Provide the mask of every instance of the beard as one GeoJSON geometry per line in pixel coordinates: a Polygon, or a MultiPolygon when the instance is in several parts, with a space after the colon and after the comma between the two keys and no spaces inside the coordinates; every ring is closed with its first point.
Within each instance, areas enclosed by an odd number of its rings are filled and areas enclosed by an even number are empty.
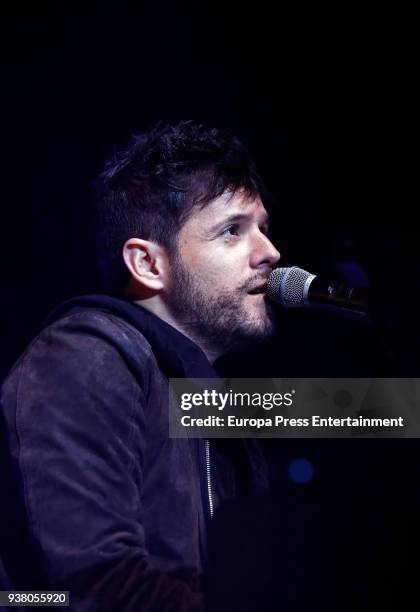
{"type": "Polygon", "coordinates": [[[222,351],[235,350],[253,342],[263,342],[272,336],[274,329],[274,314],[271,304],[267,302],[266,298],[258,298],[262,302],[258,309],[245,303],[250,290],[258,283],[267,279],[269,269],[265,275],[260,273],[247,281],[243,286],[230,290],[220,291],[215,295],[211,293],[211,283],[203,281],[197,274],[192,274],[184,265],[180,258],[176,257],[173,268],[173,277],[170,291],[167,297],[167,303],[172,315],[180,325],[187,335],[207,347],[222,351]]]}

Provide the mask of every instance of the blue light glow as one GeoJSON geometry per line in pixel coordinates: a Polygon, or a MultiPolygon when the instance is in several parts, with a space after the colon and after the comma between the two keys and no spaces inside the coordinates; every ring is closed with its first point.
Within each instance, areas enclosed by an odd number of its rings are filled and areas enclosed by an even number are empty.
{"type": "Polygon", "coordinates": [[[314,469],[312,463],[308,459],[304,458],[298,458],[291,461],[288,468],[288,476],[291,481],[300,484],[309,482],[313,477],[314,473],[314,469]]]}

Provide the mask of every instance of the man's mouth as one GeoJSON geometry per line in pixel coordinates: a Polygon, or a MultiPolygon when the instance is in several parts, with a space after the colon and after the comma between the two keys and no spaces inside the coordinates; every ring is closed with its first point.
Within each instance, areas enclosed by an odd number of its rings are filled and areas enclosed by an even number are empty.
{"type": "Polygon", "coordinates": [[[248,292],[249,294],[254,295],[261,294],[265,294],[267,290],[267,282],[263,282],[265,283],[259,285],[248,292]]]}

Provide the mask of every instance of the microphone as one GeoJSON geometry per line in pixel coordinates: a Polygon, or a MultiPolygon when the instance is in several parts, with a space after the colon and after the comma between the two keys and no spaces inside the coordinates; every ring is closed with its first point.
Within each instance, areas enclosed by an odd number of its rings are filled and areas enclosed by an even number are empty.
{"type": "Polygon", "coordinates": [[[267,295],[273,301],[287,308],[314,307],[319,307],[348,310],[365,316],[369,310],[369,293],[366,289],[349,287],[341,283],[327,281],[296,266],[291,267],[282,267],[274,269],[269,276],[267,287],[267,295]]]}

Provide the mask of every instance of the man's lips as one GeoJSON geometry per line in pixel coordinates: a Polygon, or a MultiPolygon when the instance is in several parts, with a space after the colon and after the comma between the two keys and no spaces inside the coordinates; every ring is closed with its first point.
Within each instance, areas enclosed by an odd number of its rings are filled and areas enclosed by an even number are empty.
{"type": "Polygon", "coordinates": [[[266,281],[262,283],[261,283],[252,289],[247,292],[252,295],[261,294],[262,294],[266,293],[267,289],[267,281],[266,281]]]}

